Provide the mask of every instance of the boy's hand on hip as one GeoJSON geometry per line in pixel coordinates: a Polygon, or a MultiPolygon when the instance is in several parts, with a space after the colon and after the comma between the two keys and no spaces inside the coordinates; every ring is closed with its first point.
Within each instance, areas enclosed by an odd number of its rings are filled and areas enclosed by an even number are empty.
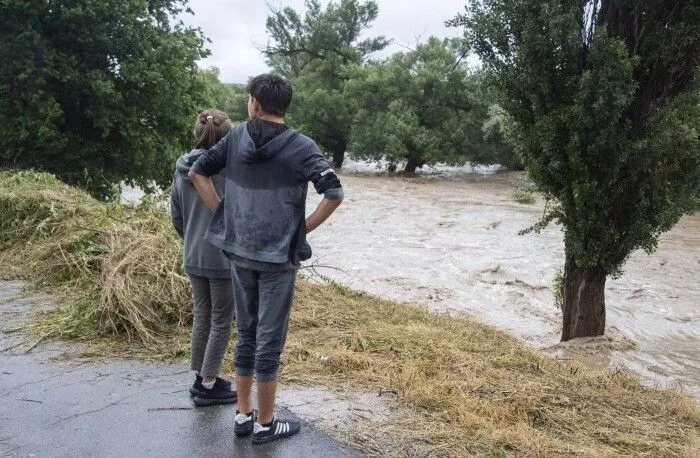
{"type": "Polygon", "coordinates": [[[305,225],[307,234],[311,232],[321,225],[338,207],[341,203],[343,199],[330,199],[324,198],[319,204],[312,214],[306,219],[305,225]]]}

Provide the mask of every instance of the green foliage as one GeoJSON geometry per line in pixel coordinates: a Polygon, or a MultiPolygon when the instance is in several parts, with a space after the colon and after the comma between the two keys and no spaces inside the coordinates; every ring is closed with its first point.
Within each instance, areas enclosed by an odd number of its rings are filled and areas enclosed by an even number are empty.
{"type": "Polygon", "coordinates": [[[266,26],[270,41],[263,52],[274,71],[292,79],[302,74],[310,63],[337,57],[343,63],[353,62],[359,64],[364,58],[372,53],[384,49],[390,42],[382,36],[360,40],[360,36],[365,29],[369,28],[378,15],[378,6],[376,1],[341,0],[329,2],[324,10],[318,0],[305,0],[305,11],[303,16],[290,7],[277,11],[272,11],[267,20],[266,26]]]}
{"type": "Polygon", "coordinates": [[[472,2],[466,13],[454,19],[452,25],[466,25],[467,36],[501,91],[501,104],[513,119],[513,137],[537,188],[559,201],[548,218],[556,218],[565,228],[566,254],[581,268],[617,275],[630,253],[639,247],[650,253],[656,246],[659,234],[670,229],[684,213],[692,211],[700,196],[700,93],[697,80],[700,55],[700,5],[696,2],[627,2],[619,0],[584,2],[557,0],[483,0],[472,2]]]}
{"type": "Polygon", "coordinates": [[[564,274],[562,269],[557,269],[554,277],[552,283],[552,288],[555,304],[559,309],[563,309],[564,297],[564,274]]]}
{"type": "Polygon", "coordinates": [[[348,98],[345,89],[348,82],[361,69],[357,63],[343,63],[337,58],[330,58],[325,60],[312,62],[302,74],[294,80],[295,97],[288,118],[289,122],[314,139],[322,149],[328,152],[333,158],[334,166],[338,167],[342,166],[351,131],[354,106],[348,98]]]}
{"type": "Polygon", "coordinates": [[[536,203],[536,198],[533,191],[528,189],[518,188],[513,192],[513,198],[517,203],[530,205],[536,203]]]}
{"type": "Polygon", "coordinates": [[[201,76],[204,80],[205,96],[211,101],[208,108],[215,108],[227,113],[230,119],[235,122],[245,121],[248,117],[247,106],[248,96],[244,89],[236,84],[224,83],[219,80],[219,69],[215,67],[211,67],[201,71],[201,76]]]}
{"type": "Polygon", "coordinates": [[[464,45],[461,40],[442,40],[432,37],[413,51],[396,53],[384,62],[370,63],[359,78],[348,81],[347,96],[359,105],[354,119],[351,149],[356,157],[374,160],[385,160],[392,168],[405,161],[405,170],[411,172],[424,164],[462,164],[467,161],[495,163],[498,149],[512,155],[512,148],[505,146],[499,125],[488,125],[489,102],[482,96],[487,87],[482,75],[469,73],[461,61],[464,45]]]}
{"type": "Polygon", "coordinates": [[[512,170],[521,170],[524,168],[520,157],[517,153],[514,147],[513,123],[512,119],[505,110],[497,104],[492,104],[488,106],[486,113],[486,118],[482,125],[483,142],[471,158],[472,162],[483,163],[496,163],[504,166],[512,170]]]}
{"type": "Polygon", "coordinates": [[[207,54],[199,31],[171,21],[184,10],[184,0],[82,0],[67,2],[52,0],[28,0],[23,2],[1,0],[0,8],[3,25],[0,35],[0,121],[4,132],[0,139],[0,158],[5,167],[35,168],[52,172],[65,181],[83,186],[103,197],[109,193],[112,183],[123,181],[149,189],[153,183],[166,186],[170,180],[170,165],[191,141],[193,116],[207,103],[196,61],[207,54]]]}
{"type": "Polygon", "coordinates": [[[500,163],[513,168],[522,167],[504,133],[505,115],[489,109],[496,99],[486,92],[493,91],[483,75],[468,75],[462,61],[465,54],[462,41],[431,39],[413,52],[396,54],[384,62],[365,62],[370,54],[383,48],[390,42],[383,37],[360,40],[361,33],[376,19],[378,8],[375,1],[344,0],[329,3],[324,9],[317,0],[308,0],[303,16],[290,8],[271,12],[266,25],[271,39],[264,51],[269,64],[275,71],[293,80],[295,97],[286,120],[315,139],[319,146],[333,156],[334,166],[341,167],[349,143],[355,156],[368,159],[385,159],[391,169],[410,156],[411,160],[406,169],[413,171],[417,165],[438,163],[460,164],[468,160],[481,163],[500,163]]]}
{"type": "Polygon", "coordinates": [[[289,113],[288,122],[295,125],[314,138],[321,148],[332,154],[334,166],[341,167],[349,138],[353,114],[353,107],[346,98],[345,87],[349,79],[353,77],[364,60],[372,53],[382,49],[390,42],[382,36],[361,40],[360,35],[377,17],[378,7],[375,1],[342,0],[328,3],[323,10],[318,0],[307,0],[305,4],[306,10],[303,17],[290,7],[272,12],[266,21],[270,41],[263,52],[270,66],[277,72],[291,79],[294,86],[294,101],[289,113]]]}

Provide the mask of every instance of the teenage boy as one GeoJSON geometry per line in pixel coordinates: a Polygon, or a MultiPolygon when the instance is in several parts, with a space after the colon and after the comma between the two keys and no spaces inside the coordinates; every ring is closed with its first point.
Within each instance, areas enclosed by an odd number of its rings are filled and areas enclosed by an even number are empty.
{"type": "Polygon", "coordinates": [[[247,87],[249,121],[235,128],[214,147],[198,159],[191,168],[189,176],[206,205],[215,212],[205,238],[225,252],[232,262],[232,275],[238,334],[235,362],[238,411],[235,420],[235,432],[239,437],[253,433],[253,444],[269,442],[298,433],[300,426],[297,421],[277,419],[273,413],[280,356],[285,343],[297,271],[301,261],[309,258],[306,235],[324,222],[342,202],[343,190],[338,178],[312,140],[284,124],[284,116],[292,100],[292,87],[288,81],[278,75],[264,74],[251,79],[247,87]],[[305,218],[306,195],[309,181],[324,198],[309,217],[305,218]],[[223,203],[212,184],[210,177],[225,168],[226,177],[223,203]],[[257,381],[258,411],[254,410],[250,400],[254,375],[257,381]]]}

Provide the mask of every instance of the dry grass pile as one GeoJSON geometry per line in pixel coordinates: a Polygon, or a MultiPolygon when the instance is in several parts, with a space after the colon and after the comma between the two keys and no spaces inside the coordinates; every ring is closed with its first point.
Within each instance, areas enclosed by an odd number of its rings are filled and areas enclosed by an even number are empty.
{"type": "Polygon", "coordinates": [[[35,285],[45,288],[61,300],[61,307],[40,323],[40,330],[48,334],[83,339],[109,335],[125,336],[131,341],[154,345],[164,340],[173,329],[185,323],[189,317],[189,285],[179,266],[180,243],[163,212],[150,202],[136,207],[98,202],[85,193],[62,183],[49,174],[30,172],[0,172],[0,263],[5,275],[20,275],[32,280],[35,285]]]}
{"type": "MultiPolygon", "coordinates": [[[[693,400],[678,393],[645,387],[624,372],[599,371],[569,361],[558,361],[537,352],[504,333],[468,319],[437,315],[422,308],[382,300],[338,286],[300,281],[284,361],[284,375],[287,380],[355,391],[375,390],[390,394],[403,414],[366,433],[359,442],[369,453],[420,456],[694,456],[700,448],[700,412],[693,400]]],[[[0,174],[0,265],[12,263],[24,277],[58,291],[64,305],[40,326],[72,338],[92,338],[106,334],[134,340],[156,349],[186,346],[184,328],[189,306],[189,287],[179,268],[179,242],[163,212],[149,205],[135,208],[100,203],[46,175],[32,173],[0,174]]]]}

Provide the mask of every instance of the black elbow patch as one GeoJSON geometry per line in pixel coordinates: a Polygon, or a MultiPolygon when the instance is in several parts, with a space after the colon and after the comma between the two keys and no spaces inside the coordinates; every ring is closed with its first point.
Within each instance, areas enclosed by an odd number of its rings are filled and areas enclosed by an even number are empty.
{"type": "Polygon", "coordinates": [[[316,189],[319,194],[323,194],[332,189],[340,188],[342,187],[339,179],[335,173],[332,169],[327,169],[327,170],[316,175],[312,180],[314,185],[316,189]]]}

